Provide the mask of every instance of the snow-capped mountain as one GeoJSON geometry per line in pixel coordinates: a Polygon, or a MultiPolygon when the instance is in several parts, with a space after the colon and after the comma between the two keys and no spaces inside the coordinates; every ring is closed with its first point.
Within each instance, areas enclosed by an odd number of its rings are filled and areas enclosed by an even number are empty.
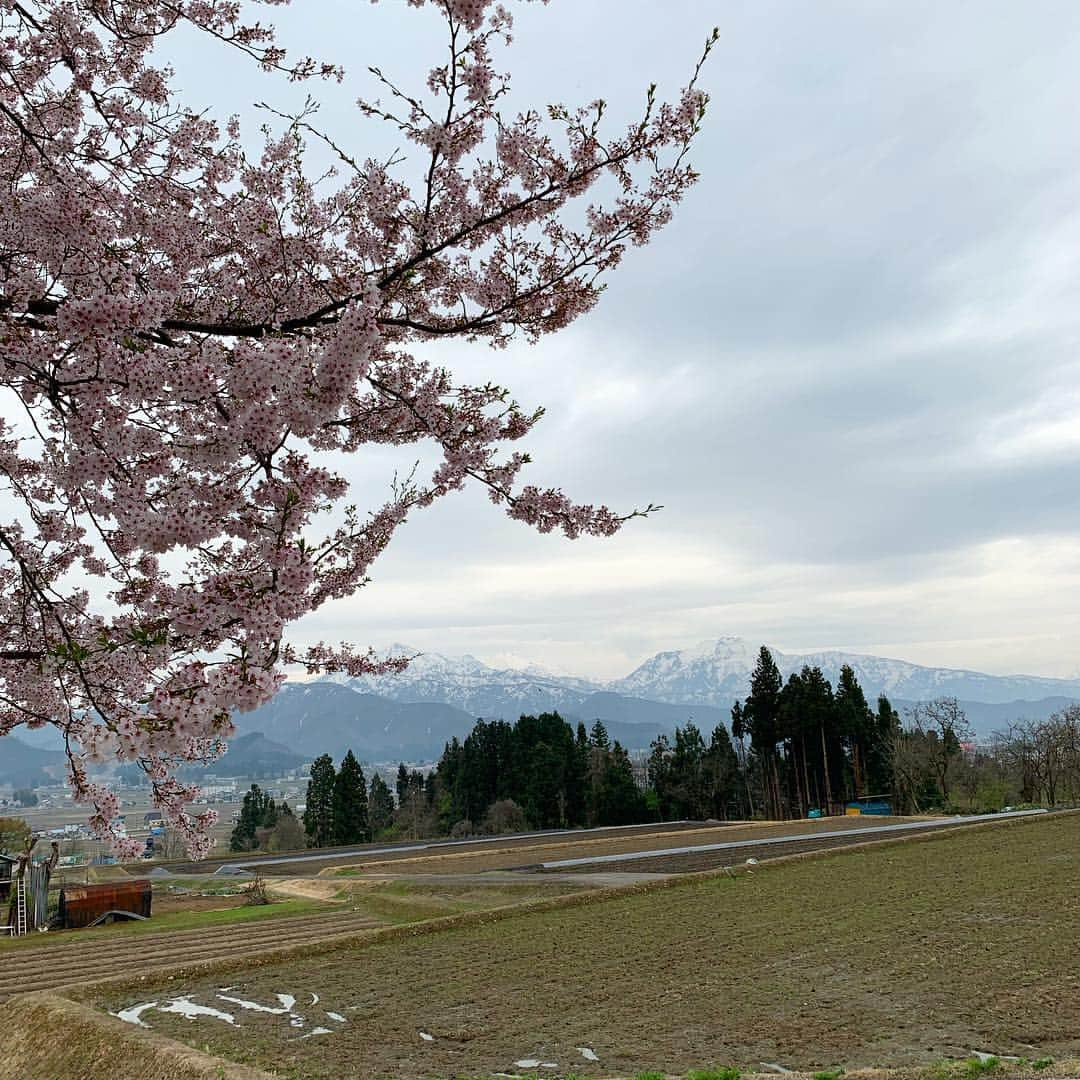
{"type": "MultiPolygon", "coordinates": [[[[819,667],[834,686],[844,663],[852,666],[869,700],[882,693],[897,701],[919,701],[945,696],[991,704],[1038,700],[1051,697],[1080,698],[1080,681],[1023,675],[995,676],[972,671],[925,667],[904,661],[859,654],[830,651],[808,654],[787,654],[771,648],[772,655],[784,677],[806,665],[819,667]]],[[[659,653],[639,666],[629,676],[611,683],[611,690],[662,701],[686,703],[705,703],[723,707],[746,695],[750,673],[756,661],[758,648],[738,637],[726,637],[686,650],[659,653]]]]}
{"type": "Polygon", "coordinates": [[[526,669],[492,667],[469,655],[454,658],[435,653],[426,653],[402,644],[395,644],[385,651],[387,655],[415,657],[403,673],[382,676],[353,678],[338,675],[332,679],[357,691],[375,694],[401,702],[438,702],[451,705],[476,717],[510,716],[554,710],[571,711],[593,693],[604,688],[602,684],[572,676],[555,674],[532,664],[526,669]]]}
{"type": "MultiPolygon", "coordinates": [[[[721,637],[688,649],[657,653],[624,678],[604,683],[533,667],[493,667],[471,656],[452,657],[395,644],[387,653],[416,657],[403,674],[356,679],[340,676],[333,680],[352,690],[402,703],[428,702],[449,705],[473,717],[513,719],[520,715],[554,710],[574,718],[659,725],[669,730],[692,716],[703,730],[726,717],[733,701],[746,697],[759,646],[738,637],[721,637]]],[[[871,704],[883,692],[899,709],[910,703],[945,696],[958,698],[978,731],[988,733],[1015,719],[1043,717],[1080,698],[1080,681],[1033,676],[995,676],[972,671],[927,667],[899,660],[839,651],[799,654],[770,649],[784,677],[806,665],[818,666],[835,686],[843,664],[851,664],[871,704]]]]}

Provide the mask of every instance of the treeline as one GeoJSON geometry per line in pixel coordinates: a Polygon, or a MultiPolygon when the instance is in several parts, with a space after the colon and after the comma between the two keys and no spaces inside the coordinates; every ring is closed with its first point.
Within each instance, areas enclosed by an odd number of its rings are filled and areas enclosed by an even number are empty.
{"type": "Polygon", "coordinates": [[[432,803],[440,832],[500,832],[516,826],[542,828],[630,824],[649,819],[644,792],[637,786],[629,756],[618,741],[611,742],[604,724],[597,719],[589,733],[582,722],[574,729],[555,712],[521,717],[513,725],[504,721],[478,721],[464,741],[452,740],[446,747],[433,775],[432,803]]]}
{"type": "Polygon", "coordinates": [[[368,781],[351,750],[337,770],[329,754],[317,758],[312,767],[301,827],[287,806],[276,807],[255,784],[246,797],[233,838],[233,848],[337,845],[384,839],[491,834],[534,829],[624,825],[676,819],[805,818],[812,810],[842,814],[845,802],[878,796],[898,814],[932,811],[994,811],[1009,805],[1057,805],[1080,802],[1080,705],[1042,721],[1020,722],[977,749],[963,710],[953,697],[907,707],[903,720],[884,695],[871,708],[851,666],[843,666],[835,689],[819,668],[806,666],[784,680],[768,649],[761,647],[746,698],[733,705],[730,731],[720,724],[707,737],[691,722],[655,739],[637,767],[619,741],[611,741],[603,722],[570,724],[556,713],[520,717],[516,722],[479,720],[464,740],[451,739],[434,769],[425,773],[399,764],[393,791],[377,772],[368,781]]]}
{"type": "MultiPolygon", "coordinates": [[[[230,838],[230,851],[267,850],[271,851],[290,850],[303,846],[305,841],[304,832],[287,802],[283,801],[279,804],[255,783],[244,796],[236,824],[230,838]]],[[[164,848],[174,846],[161,844],[163,854],[164,848]]]]}
{"type": "MultiPolygon", "coordinates": [[[[994,811],[1007,805],[1056,807],[1080,805],[1080,706],[1071,705],[1045,719],[1014,722],[1007,730],[995,734],[989,744],[959,758],[948,771],[947,779],[950,804],[962,809],[994,811]]],[[[897,755],[897,772],[926,770],[918,746],[905,748],[906,752],[897,755]]]]}
{"type": "Polygon", "coordinates": [[[762,646],[750,680],[750,694],[732,709],[732,733],[739,744],[745,784],[745,810],[774,819],[805,816],[811,809],[834,810],[844,801],[875,795],[888,796],[892,790],[891,746],[901,726],[899,716],[884,695],[878,699],[876,711],[870,708],[851,666],[843,665],[835,691],[819,667],[804,666],[800,672],[791,674],[785,684],[769,650],[762,646]]]}
{"type": "Polygon", "coordinates": [[[394,813],[394,800],[389,788],[378,773],[373,773],[369,784],[366,780],[362,767],[350,748],[337,771],[329,754],[322,755],[313,762],[306,794],[303,825],[308,847],[362,843],[388,828],[394,813]]]}

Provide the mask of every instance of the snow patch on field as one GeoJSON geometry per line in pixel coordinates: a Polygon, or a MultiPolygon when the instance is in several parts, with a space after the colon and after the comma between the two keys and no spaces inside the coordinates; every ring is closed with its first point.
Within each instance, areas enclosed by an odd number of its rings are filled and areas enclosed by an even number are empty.
{"type": "Polygon", "coordinates": [[[192,995],[184,995],[170,1001],[167,1005],[157,1006],[158,1011],[166,1013],[176,1013],[189,1020],[194,1020],[200,1017],[207,1017],[220,1020],[236,1027],[236,1021],[233,1015],[213,1007],[199,1004],[192,1000],[192,995]]]}
{"type": "Polygon", "coordinates": [[[219,992],[216,996],[220,999],[236,1005],[243,1009],[275,1015],[282,1015],[291,1013],[296,1002],[295,996],[288,994],[280,994],[275,995],[280,1003],[277,1007],[264,1005],[251,1001],[223,994],[219,992]]]}
{"type": "MultiPolygon", "coordinates": [[[[151,1027],[142,1016],[153,1011],[178,1014],[191,1021],[205,1016],[238,1027],[236,1016],[211,1005],[197,1003],[191,993],[167,1000],[164,1004],[157,1000],[134,1004],[111,1014],[124,1021],[145,1028],[151,1027]]],[[[275,993],[276,1004],[255,1001],[225,993],[236,987],[222,987],[216,994],[217,999],[245,1011],[280,1017],[288,1021],[289,1027],[300,1031],[308,1027],[308,1021],[304,1016],[294,1011],[297,1001],[296,995],[283,992],[275,993]]],[[[308,1038],[317,1035],[332,1034],[335,1029],[317,1024],[298,1038],[308,1038]]],[[[342,1013],[328,1010],[325,1014],[328,1020],[340,1025],[348,1022],[342,1013]]],[[[320,1000],[318,993],[310,992],[313,1005],[320,1000]]]]}
{"type": "Polygon", "coordinates": [[[143,1003],[111,1014],[126,1022],[145,1027],[149,1027],[141,1018],[141,1013],[157,1006],[158,1001],[150,1001],[152,1002],[143,1003]]]}

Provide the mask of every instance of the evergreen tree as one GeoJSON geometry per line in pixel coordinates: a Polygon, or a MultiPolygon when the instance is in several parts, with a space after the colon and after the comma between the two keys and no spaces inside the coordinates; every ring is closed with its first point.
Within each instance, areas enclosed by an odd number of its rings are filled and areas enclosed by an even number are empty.
{"type": "Polygon", "coordinates": [[[866,763],[866,781],[869,794],[881,795],[893,790],[892,754],[894,742],[901,730],[900,717],[885,695],[881,695],[878,700],[876,713],[873,719],[873,738],[867,750],[866,763]]]}
{"type": "Polygon", "coordinates": [[[588,793],[588,740],[584,723],[578,722],[576,735],[571,743],[564,740],[564,749],[566,756],[565,776],[566,780],[566,824],[570,826],[583,826],[587,819],[588,793]]]}
{"type": "Polygon", "coordinates": [[[672,750],[667,734],[660,733],[650,745],[650,752],[646,764],[646,774],[649,790],[653,792],[655,797],[655,809],[659,820],[668,820],[678,816],[672,805],[670,796],[671,786],[671,768],[672,750]]]}
{"type": "Polygon", "coordinates": [[[731,733],[733,738],[737,740],[739,747],[738,754],[740,769],[742,774],[746,800],[745,805],[749,816],[754,817],[756,813],[751,776],[752,772],[745,745],[745,740],[748,730],[742,710],[742,704],[737,700],[733,705],[731,711],[731,733]]]}
{"type": "Polygon", "coordinates": [[[868,706],[862,689],[852,668],[846,664],[842,667],[835,695],[836,721],[839,732],[847,746],[850,757],[851,783],[853,796],[857,797],[867,794],[867,758],[875,738],[875,718],[868,706]]]}
{"type": "Polygon", "coordinates": [[[404,763],[399,763],[396,782],[396,789],[397,803],[399,807],[403,806],[406,801],[408,796],[409,778],[409,774],[404,763]]]}
{"type": "Polygon", "coordinates": [[[699,820],[710,815],[710,800],[707,795],[704,765],[706,748],[700,730],[689,720],[684,728],[675,728],[675,740],[671,760],[671,788],[670,797],[675,807],[677,817],[699,820]]]}
{"type": "Polygon", "coordinates": [[[605,752],[610,749],[610,745],[609,736],[606,727],[600,719],[596,719],[591,730],[590,739],[590,744],[594,747],[605,752]]]}
{"type": "Polygon", "coordinates": [[[257,847],[257,829],[276,823],[277,817],[273,802],[257,784],[252,784],[251,788],[245,793],[237,823],[230,837],[230,851],[248,851],[257,847]],[[273,810],[273,821],[267,820],[273,810]]]}
{"type": "Polygon", "coordinates": [[[598,824],[611,826],[640,823],[646,819],[647,813],[644,796],[634,780],[633,771],[628,755],[616,739],[607,757],[600,786],[598,805],[598,824]]]}
{"type": "Polygon", "coordinates": [[[352,844],[366,841],[369,837],[367,784],[361,767],[350,748],[346,754],[334,780],[332,802],[332,834],[334,844],[352,844]]]}
{"type": "Polygon", "coordinates": [[[767,816],[779,819],[783,813],[776,751],[780,735],[779,724],[779,701],[782,684],[782,677],[768,648],[761,646],[756,664],[751,676],[751,690],[742,707],[742,729],[750,736],[752,748],[761,764],[767,816]]]}
{"type": "Polygon", "coordinates": [[[335,777],[334,762],[328,753],[316,758],[312,766],[306,796],[306,806],[303,817],[304,829],[310,846],[317,847],[326,846],[332,842],[335,777]]]}
{"type": "Polygon", "coordinates": [[[740,816],[743,798],[743,788],[738,759],[729,734],[722,724],[717,724],[712,733],[704,764],[707,791],[712,816],[725,821],[731,816],[740,816]]]}
{"type": "Polygon", "coordinates": [[[372,837],[376,838],[389,828],[393,821],[394,809],[394,799],[389,787],[377,772],[373,772],[370,783],[369,792],[369,820],[372,837]]]}
{"type": "Polygon", "coordinates": [[[816,804],[830,810],[834,801],[841,793],[843,778],[843,747],[840,736],[835,701],[831,685],[819,667],[804,667],[801,674],[803,685],[803,718],[802,729],[806,735],[811,762],[817,756],[817,763],[812,767],[811,779],[816,789],[816,804]],[[815,755],[811,748],[820,749],[820,756],[815,755]]]}

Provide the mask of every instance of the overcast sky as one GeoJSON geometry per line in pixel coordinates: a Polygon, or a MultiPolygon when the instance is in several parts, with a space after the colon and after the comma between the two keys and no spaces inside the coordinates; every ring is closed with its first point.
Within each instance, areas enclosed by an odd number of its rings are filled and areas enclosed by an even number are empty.
{"type": "MultiPolygon", "coordinates": [[[[519,660],[597,677],[621,676],[652,653],[732,633],[792,651],[837,647],[989,672],[1080,673],[1080,377],[1080,126],[1077,122],[1080,10],[1073,2],[718,2],[702,0],[553,0],[549,6],[512,4],[518,27],[511,59],[518,105],[607,98],[616,117],[629,117],[650,80],[674,94],[714,24],[722,36],[703,80],[713,99],[694,161],[703,177],[663,235],[625,260],[596,311],[560,335],[503,353],[457,344],[435,354],[464,378],[495,378],[549,414],[528,445],[536,460],[525,479],[623,509],[656,501],[666,509],[609,540],[570,542],[511,523],[478,492],[467,492],[413,518],[375,568],[372,585],[301,624],[298,639],[326,638],[519,660]]],[[[395,145],[351,108],[371,63],[418,89],[439,45],[437,17],[396,0],[296,0],[291,10],[270,9],[287,46],[343,62],[351,76],[342,89],[319,86],[325,126],[360,157],[395,145]]],[[[228,114],[261,97],[287,108],[290,91],[226,57],[180,48],[176,64],[187,98],[228,114]]],[[[361,494],[381,493],[397,460],[387,453],[350,466],[361,494]]]]}

